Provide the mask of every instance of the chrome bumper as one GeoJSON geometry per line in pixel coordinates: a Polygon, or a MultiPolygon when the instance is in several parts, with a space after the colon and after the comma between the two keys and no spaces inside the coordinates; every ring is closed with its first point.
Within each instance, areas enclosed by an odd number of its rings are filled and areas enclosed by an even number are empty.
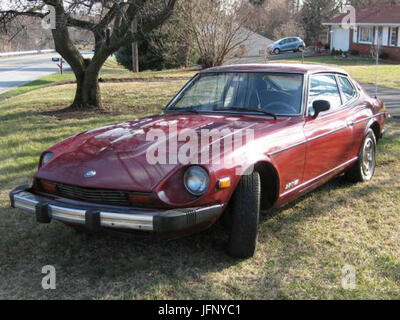
{"type": "Polygon", "coordinates": [[[24,210],[36,215],[36,221],[43,223],[49,223],[54,220],[86,226],[87,228],[95,231],[103,227],[121,229],[130,229],[147,231],[168,232],[182,230],[210,220],[214,217],[219,216],[223,210],[223,205],[216,205],[207,207],[203,207],[184,209],[164,210],[126,209],[111,209],[107,207],[88,205],[89,206],[72,205],[58,200],[54,200],[33,194],[30,190],[30,186],[22,186],[17,188],[10,193],[10,201],[12,207],[24,210]]]}

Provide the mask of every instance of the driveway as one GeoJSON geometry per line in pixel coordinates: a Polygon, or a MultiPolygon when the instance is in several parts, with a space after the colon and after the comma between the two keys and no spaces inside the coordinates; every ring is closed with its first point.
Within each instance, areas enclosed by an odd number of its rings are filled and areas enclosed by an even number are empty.
{"type": "MultiPolygon", "coordinates": [[[[400,117],[400,90],[396,89],[392,89],[380,86],[378,88],[378,98],[380,98],[385,104],[388,110],[391,115],[396,117],[400,117]]],[[[363,84],[363,86],[366,90],[371,96],[375,96],[376,89],[375,85],[369,84],[363,84]]]]}

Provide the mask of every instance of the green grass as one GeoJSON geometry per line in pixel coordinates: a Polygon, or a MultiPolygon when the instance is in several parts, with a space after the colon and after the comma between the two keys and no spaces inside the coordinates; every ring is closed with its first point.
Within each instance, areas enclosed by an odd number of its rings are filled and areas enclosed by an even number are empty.
{"type": "Polygon", "coordinates": [[[261,221],[258,251],[253,259],[243,261],[231,258],[224,252],[228,234],[219,225],[202,234],[171,241],[145,240],[130,236],[124,237],[103,234],[93,235],[79,234],[61,224],[38,225],[32,216],[19,210],[9,208],[8,193],[15,186],[28,183],[35,171],[40,152],[58,141],[84,130],[115,122],[141,117],[158,111],[185,82],[184,80],[156,81],[158,77],[170,78],[179,73],[189,77],[193,72],[167,71],[160,74],[152,72],[144,76],[154,79],[150,82],[101,83],[103,100],[110,107],[108,112],[99,113],[91,112],[59,113],[73,100],[74,84],[41,87],[9,98],[0,102],[0,298],[37,299],[216,299],[398,299],[400,295],[400,178],[400,121],[392,120],[388,123],[386,136],[379,145],[378,167],[374,180],[369,183],[352,185],[339,178],[266,217],[261,221]],[[55,265],[57,272],[57,289],[46,291],[41,288],[42,266],[55,265]],[[345,264],[356,267],[356,289],[348,291],[341,288],[342,268],[345,264]]]}
{"type": "MultiPolygon", "coordinates": [[[[380,62],[380,66],[376,67],[376,63],[371,59],[360,59],[356,60],[352,59],[346,59],[329,56],[321,56],[317,57],[306,57],[304,61],[306,63],[331,65],[340,67],[348,72],[358,81],[362,83],[377,83],[380,85],[390,88],[400,89],[400,64],[393,64],[385,62],[380,62]]],[[[298,63],[302,61],[300,57],[299,59],[282,60],[278,60],[271,62],[294,62],[298,63]]]]}

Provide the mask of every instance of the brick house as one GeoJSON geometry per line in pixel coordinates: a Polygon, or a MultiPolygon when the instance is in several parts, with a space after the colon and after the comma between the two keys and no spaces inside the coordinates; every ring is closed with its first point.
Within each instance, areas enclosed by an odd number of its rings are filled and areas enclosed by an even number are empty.
{"type": "Polygon", "coordinates": [[[347,13],[342,14],[322,24],[329,27],[329,42],[332,49],[347,51],[356,50],[362,54],[369,54],[373,46],[377,44],[378,38],[381,45],[381,51],[388,53],[391,60],[400,61],[400,2],[392,1],[387,3],[356,9],[356,23],[355,28],[347,29],[342,27],[342,19],[347,16],[347,13]]]}

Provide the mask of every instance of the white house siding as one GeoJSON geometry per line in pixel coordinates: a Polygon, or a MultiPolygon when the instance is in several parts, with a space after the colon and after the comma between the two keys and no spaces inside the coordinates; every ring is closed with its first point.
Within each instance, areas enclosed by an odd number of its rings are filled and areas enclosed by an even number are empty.
{"type": "Polygon", "coordinates": [[[382,45],[387,46],[389,45],[389,27],[384,27],[383,30],[383,41],[382,45]]]}
{"type": "Polygon", "coordinates": [[[377,27],[376,26],[375,31],[374,43],[376,46],[379,34],[379,30],[381,29],[383,33],[382,32],[381,45],[384,46],[388,46],[388,27],[377,27]]]}
{"type": "Polygon", "coordinates": [[[332,30],[332,37],[331,41],[332,41],[331,45],[332,49],[346,51],[350,50],[349,49],[350,35],[350,31],[349,29],[345,29],[338,27],[333,27],[332,30]]]}

